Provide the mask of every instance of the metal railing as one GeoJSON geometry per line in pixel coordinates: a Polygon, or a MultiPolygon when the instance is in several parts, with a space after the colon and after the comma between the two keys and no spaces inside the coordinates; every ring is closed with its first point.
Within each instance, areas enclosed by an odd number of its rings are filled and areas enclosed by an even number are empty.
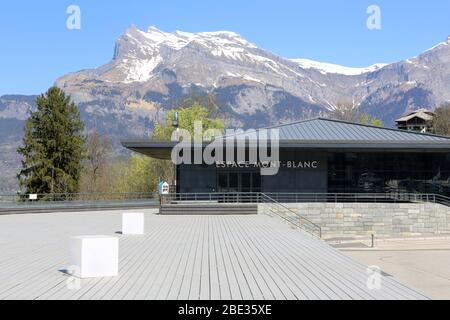
{"type": "Polygon", "coordinates": [[[435,203],[450,207],[450,197],[444,196],[445,195],[433,194],[414,194],[416,195],[412,195],[411,203],[412,202],[420,202],[435,203]]]}
{"type": "Polygon", "coordinates": [[[199,202],[238,203],[260,203],[267,197],[279,205],[279,209],[288,210],[292,213],[297,214],[281,204],[287,203],[312,203],[316,202],[335,203],[435,203],[450,207],[450,198],[444,195],[432,194],[404,193],[269,193],[251,192],[247,193],[237,192],[231,193],[176,193],[160,196],[156,193],[91,193],[49,194],[38,194],[31,197],[27,194],[12,194],[0,195],[0,211],[12,209],[42,208],[71,207],[99,207],[124,206],[149,205],[155,206],[167,203],[192,201],[199,202]]]}
{"type": "Polygon", "coordinates": [[[0,204],[11,203],[22,204],[56,202],[85,202],[108,201],[125,201],[158,199],[159,195],[156,193],[55,193],[53,194],[8,194],[0,195],[0,204]]]}
{"type": "Polygon", "coordinates": [[[415,203],[419,202],[426,203],[438,203],[446,206],[450,206],[450,198],[443,195],[433,194],[401,193],[264,193],[280,203],[317,203],[321,202],[330,203],[415,203]]]}
{"type": "MultiPolygon", "coordinates": [[[[437,203],[450,206],[450,198],[446,196],[437,194],[403,193],[270,193],[263,193],[278,202],[283,203],[324,202],[332,202],[337,203],[341,202],[356,203],[386,203],[409,202],[420,202],[437,203]]],[[[142,192],[140,193],[70,193],[36,194],[34,199],[28,194],[0,194],[0,203],[25,203],[48,202],[72,202],[77,201],[82,202],[144,200],[152,200],[159,199],[159,194],[152,192],[142,192]]],[[[206,201],[229,202],[237,201],[248,202],[257,202],[260,192],[228,192],[216,193],[173,193],[162,197],[170,201],[206,201]]]]}
{"type": "MultiPolygon", "coordinates": [[[[321,202],[330,203],[415,203],[419,202],[424,203],[435,203],[450,206],[450,198],[442,195],[434,194],[400,193],[270,193],[264,192],[265,195],[280,203],[317,203],[321,202]]],[[[163,196],[163,201],[204,201],[227,202],[257,202],[261,193],[257,192],[249,193],[230,192],[226,193],[179,193],[163,196]]]]}
{"type": "MultiPolygon", "coordinates": [[[[293,211],[269,196],[261,192],[259,199],[259,203],[263,205],[267,211],[279,217],[293,225],[303,230],[316,237],[321,238],[322,236],[322,231],[321,227],[313,222],[307,218],[293,211]]],[[[268,214],[266,211],[264,213],[268,214]]]]}
{"type": "Polygon", "coordinates": [[[260,193],[245,193],[233,192],[229,193],[227,192],[225,193],[174,193],[161,196],[161,204],[165,204],[181,202],[203,202],[226,203],[259,203],[260,193]]]}
{"type": "Polygon", "coordinates": [[[176,193],[161,196],[161,205],[191,202],[200,203],[235,203],[237,204],[252,203],[260,204],[264,206],[264,212],[278,216],[294,226],[307,232],[316,237],[321,238],[321,228],[305,217],[288,208],[271,197],[263,193],[237,193],[176,193]]]}
{"type": "Polygon", "coordinates": [[[193,202],[235,203],[253,203],[262,204],[268,212],[278,216],[287,221],[291,224],[315,236],[321,238],[322,232],[321,227],[302,215],[288,208],[284,203],[381,203],[436,203],[450,207],[450,198],[442,195],[432,194],[398,193],[258,193],[242,193],[237,192],[233,193],[175,193],[161,196],[161,204],[193,202]]]}
{"type": "Polygon", "coordinates": [[[71,194],[37,194],[33,195],[17,194],[0,195],[0,215],[9,214],[35,213],[40,212],[50,212],[72,210],[92,210],[90,211],[100,210],[130,208],[146,208],[159,206],[159,195],[155,193],[73,193],[71,194]]]}

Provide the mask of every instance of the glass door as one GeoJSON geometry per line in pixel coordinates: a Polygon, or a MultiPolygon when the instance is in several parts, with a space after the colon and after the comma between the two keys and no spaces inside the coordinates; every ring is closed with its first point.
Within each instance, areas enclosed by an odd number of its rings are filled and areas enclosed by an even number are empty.
{"type": "Polygon", "coordinates": [[[240,186],[240,192],[244,192],[247,193],[252,191],[252,173],[244,172],[246,173],[241,173],[240,186]]]}
{"type": "Polygon", "coordinates": [[[220,172],[217,176],[217,188],[218,192],[225,193],[231,193],[235,192],[244,193],[254,193],[261,192],[261,176],[259,172],[220,172]]]}

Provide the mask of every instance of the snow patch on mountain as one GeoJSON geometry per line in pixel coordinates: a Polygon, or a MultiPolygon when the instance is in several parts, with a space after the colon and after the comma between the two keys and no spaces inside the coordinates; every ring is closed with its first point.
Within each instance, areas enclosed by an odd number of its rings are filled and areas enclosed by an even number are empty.
{"type": "Polygon", "coordinates": [[[323,74],[328,74],[328,73],[332,74],[355,75],[359,75],[376,71],[388,65],[388,64],[379,63],[365,68],[359,68],[347,67],[339,65],[328,63],[324,63],[311,60],[307,59],[289,59],[294,62],[304,69],[315,69],[319,71],[323,74]]]}
{"type": "Polygon", "coordinates": [[[436,45],[425,51],[426,52],[432,51],[438,48],[444,47],[445,46],[449,46],[450,44],[450,36],[449,36],[446,41],[440,43],[436,45]]]}
{"type": "Polygon", "coordinates": [[[224,31],[192,33],[179,31],[171,32],[163,32],[155,27],[151,27],[146,31],[140,30],[132,26],[121,36],[116,46],[116,50],[114,59],[125,76],[121,80],[122,83],[145,82],[152,78],[152,71],[165,59],[161,58],[167,54],[167,49],[178,52],[191,45],[198,46],[211,55],[215,57],[237,62],[238,63],[246,63],[251,62],[257,64],[261,64],[277,73],[282,74],[279,67],[276,62],[269,59],[249,52],[258,49],[255,45],[249,42],[234,32],[224,31]]]}
{"type": "Polygon", "coordinates": [[[264,81],[261,80],[250,76],[248,75],[239,74],[230,72],[227,72],[227,76],[235,78],[240,78],[248,81],[255,82],[259,83],[264,84],[264,81]]]}
{"type": "Polygon", "coordinates": [[[136,32],[143,36],[147,41],[144,43],[153,49],[156,49],[164,45],[176,50],[179,50],[194,42],[208,48],[217,49],[226,56],[234,56],[235,52],[243,52],[242,47],[253,48],[257,48],[256,46],[250,43],[236,33],[226,31],[208,32],[193,33],[178,31],[172,32],[164,32],[154,27],[150,27],[147,32],[136,29],[126,33],[132,36],[134,32],[136,32]]]}
{"type": "Polygon", "coordinates": [[[152,76],[152,71],[164,60],[160,56],[156,56],[149,59],[123,59],[122,63],[119,67],[123,69],[127,76],[123,82],[123,83],[142,82],[148,81],[152,76]]]}

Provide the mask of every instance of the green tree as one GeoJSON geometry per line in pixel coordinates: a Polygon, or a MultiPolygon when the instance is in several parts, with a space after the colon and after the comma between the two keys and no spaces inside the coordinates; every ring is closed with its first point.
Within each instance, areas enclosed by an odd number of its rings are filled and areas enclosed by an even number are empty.
{"type": "Polygon", "coordinates": [[[18,148],[18,153],[23,156],[22,167],[18,177],[22,190],[27,193],[72,193],[78,191],[84,140],[82,134],[84,127],[76,106],[64,92],[57,87],[53,87],[36,99],[37,110],[31,114],[25,125],[25,129],[23,141],[23,146],[18,148]]]}
{"type": "MultiPolygon", "coordinates": [[[[155,159],[137,154],[133,154],[130,158],[127,164],[121,163],[117,163],[111,170],[119,180],[115,183],[116,188],[115,192],[149,192],[156,191],[159,179],[162,179],[169,182],[173,182],[173,176],[174,164],[169,160],[163,160],[155,159]],[[121,173],[126,172],[126,175],[121,173]]],[[[206,107],[195,101],[190,107],[181,107],[167,112],[165,123],[157,123],[154,130],[152,138],[158,140],[170,140],[174,129],[172,125],[173,114],[178,111],[179,119],[179,128],[188,130],[193,135],[195,121],[201,120],[203,125],[203,130],[216,129],[223,132],[225,126],[223,120],[214,116],[213,109],[206,107]]]]}
{"type": "Polygon", "coordinates": [[[195,101],[191,107],[180,108],[171,110],[166,114],[166,120],[165,124],[157,123],[154,130],[153,137],[154,139],[163,140],[170,140],[174,129],[172,125],[172,120],[175,112],[178,112],[179,122],[179,128],[188,130],[193,136],[194,132],[194,123],[197,121],[202,121],[203,129],[205,131],[211,129],[216,129],[223,132],[225,125],[223,119],[211,116],[211,110],[196,102],[195,101]]]}
{"type": "Polygon", "coordinates": [[[382,127],[384,125],[382,120],[371,116],[370,114],[366,113],[360,113],[358,122],[362,124],[364,124],[378,126],[382,127]]]}
{"type": "Polygon", "coordinates": [[[435,114],[436,114],[434,118],[433,123],[434,132],[437,134],[450,136],[450,104],[448,104],[440,107],[436,109],[435,114]]]}
{"type": "Polygon", "coordinates": [[[141,155],[135,154],[130,157],[128,168],[129,166],[128,172],[126,192],[152,192],[157,191],[157,187],[160,179],[171,182],[173,175],[173,165],[170,161],[154,159],[141,155]]]}
{"type": "Polygon", "coordinates": [[[383,126],[384,124],[382,120],[374,117],[367,113],[363,112],[359,112],[353,105],[353,103],[345,102],[339,102],[336,107],[336,109],[332,111],[328,116],[332,119],[343,121],[358,123],[377,126],[383,126]]]}

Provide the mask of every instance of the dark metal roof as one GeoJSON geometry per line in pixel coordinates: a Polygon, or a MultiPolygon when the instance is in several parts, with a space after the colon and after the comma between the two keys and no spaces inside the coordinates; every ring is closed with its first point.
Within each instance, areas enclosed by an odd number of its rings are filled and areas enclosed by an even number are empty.
{"type": "Polygon", "coordinates": [[[256,131],[267,129],[279,129],[280,141],[287,142],[296,142],[335,143],[389,143],[450,143],[450,137],[434,135],[388,128],[374,126],[321,118],[314,119],[258,129],[256,131]]]}
{"type": "MultiPolygon", "coordinates": [[[[279,129],[280,147],[285,148],[314,149],[341,150],[386,150],[424,152],[450,152],[450,137],[386,128],[321,118],[314,119],[270,127],[254,130],[253,132],[265,129],[279,129]]],[[[157,141],[156,140],[130,140],[121,142],[123,146],[129,149],[155,158],[164,159],[170,159],[171,150],[178,143],[167,141],[157,141]]],[[[216,139],[223,139],[230,136],[243,137],[240,133],[233,135],[216,137],[216,139]]]]}

